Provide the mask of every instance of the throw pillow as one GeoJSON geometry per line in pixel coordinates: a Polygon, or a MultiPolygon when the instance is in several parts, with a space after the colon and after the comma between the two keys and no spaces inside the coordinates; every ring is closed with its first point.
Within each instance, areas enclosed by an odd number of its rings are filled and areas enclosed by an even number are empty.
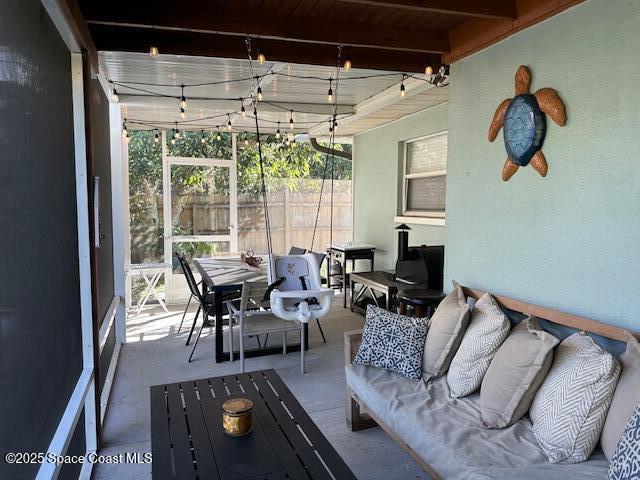
{"type": "Polygon", "coordinates": [[[416,380],[421,379],[424,345],[429,326],[428,319],[403,316],[368,304],[366,315],[366,320],[363,330],[361,343],[353,363],[356,364],[369,365],[393,371],[408,378],[416,380]]]}
{"type": "Polygon", "coordinates": [[[512,331],[498,350],[487,371],[482,382],[480,394],[481,417],[487,428],[503,428],[512,424],[524,416],[529,409],[536,393],[550,369],[553,359],[553,349],[560,342],[555,336],[541,329],[536,317],[528,317],[521,321],[512,331]]]}
{"type": "Polygon", "coordinates": [[[614,357],[594,343],[590,337],[583,333],[576,333],[563,340],[556,349],[552,366],[547,376],[535,397],[530,410],[534,433],[542,449],[552,463],[576,463],[584,461],[589,457],[597,444],[620,373],[620,366],[614,357]]]}
{"type": "Polygon", "coordinates": [[[461,286],[454,282],[454,288],[441,302],[431,318],[429,331],[424,347],[424,355],[423,370],[428,377],[438,377],[444,375],[447,371],[452,359],[458,348],[469,322],[470,310],[461,286]]]}
{"type": "Polygon", "coordinates": [[[508,335],[510,330],[510,321],[487,292],[476,303],[471,314],[471,319],[458,350],[452,360],[447,376],[447,382],[449,386],[451,396],[457,398],[471,394],[480,387],[484,376],[496,352],[508,335]]]}
{"type": "Polygon", "coordinates": [[[601,438],[601,446],[606,457],[610,460],[613,456],[614,452],[623,432],[637,405],[640,405],[640,343],[630,333],[628,339],[626,351],[620,358],[622,365],[622,371],[605,422],[601,438]]]}
{"type": "Polygon", "coordinates": [[[640,477],[640,406],[638,406],[632,416],[625,428],[622,436],[617,446],[609,467],[609,480],[638,480],[640,477]]]}

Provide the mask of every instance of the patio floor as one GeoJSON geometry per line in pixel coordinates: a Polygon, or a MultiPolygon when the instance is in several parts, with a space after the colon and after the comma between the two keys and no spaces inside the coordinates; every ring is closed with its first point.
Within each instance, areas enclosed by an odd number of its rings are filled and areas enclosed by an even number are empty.
{"type": "MultiPolygon", "coordinates": [[[[353,433],[346,427],[344,407],[345,382],[343,364],[343,331],[362,327],[363,318],[342,308],[342,297],[337,295],[331,314],[321,321],[328,343],[323,343],[316,325],[310,323],[310,348],[306,357],[306,375],[299,373],[299,353],[246,359],[246,371],[274,368],[359,479],[409,480],[429,478],[402,449],[397,446],[379,427],[353,433]]],[[[184,306],[172,306],[168,314],[157,308],[148,309],[128,320],[127,343],[122,349],[103,430],[103,448],[100,453],[107,455],[130,452],[151,452],[150,433],[149,386],[154,385],[215,376],[239,372],[239,362],[213,363],[213,338],[211,328],[204,331],[191,364],[187,363],[190,348],[184,345],[189,330],[183,326],[180,334],[176,334],[184,306]]],[[[115,465],[99,464],[94,467],[93,479],[151,479],[151,464],[125,464],[115,465]]],[[[192,315],[185,320],[188,328],[192,315]]],[[[279,338],[273,338],[274,344],[279,343],[279,338]]]]}

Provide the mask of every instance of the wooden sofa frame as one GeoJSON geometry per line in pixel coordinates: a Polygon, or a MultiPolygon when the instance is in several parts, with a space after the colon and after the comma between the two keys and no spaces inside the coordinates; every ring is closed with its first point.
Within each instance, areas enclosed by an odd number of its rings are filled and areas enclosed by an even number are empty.
{"type": "MultiPolygon", "coordinates": [[[[533,316],[558,324],[623,342],[627,342],[626,329],[602,323],[591,319],[528,303],[504,296],[493,295],[500,305],[510,310],[533,316]]],[[[346,419],[347,425],[353,432],[378,425],[411,456],[421,468],[435,480],[443,478],[407,444],[399,438],[395,432],[375,415],[360,398],[347,387],[346,396],[346,419]]],[[[353,362],[362,338],[362,329],[344,332],[345,362],[349,364],[353,362]]],[[[477,299],[485,293],[481,290],[463,287],[464,294],[477,299]]],[[[634,336],[640,340],[640,333],[633,332],[634,336]]]]}

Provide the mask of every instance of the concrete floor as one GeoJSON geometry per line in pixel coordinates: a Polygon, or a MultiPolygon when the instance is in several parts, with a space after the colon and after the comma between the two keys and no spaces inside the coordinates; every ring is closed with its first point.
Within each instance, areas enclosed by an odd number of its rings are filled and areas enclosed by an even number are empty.
{"type": "MultiPolygon", "coordinates": [[[[246,371],[274,368],[359,479],[410,480],[429,478],[402,449],[397,446],[379,427],[353,433],[346,427],[344,408],[345,379],[344,374],[343,331],[362,328],[363,318],[342,308],[342,296],[337,296],[331,313],[321,321],[328,343],[323,343],[317,325],[310,324],[310,347],[306,356],[306,373],[302,376],[299,371],[299,353],[246,359],[246,371]]],[[[107,455],[130,452],[150,452],[150,423],[149,386],[240,372],[238,361],[215,364],[213,360],[213,333],[210,328],[204,331],[191,364],[187,363],[190,347],[184,346],[188,330],[184,325],[179,335],[177,331],[183,307],[173,306],[169,315],[158,308],[151,308],[128,320],[127,343],[122,349],[103,430],[104,447],[100,453],[107,455]]],[[[125,464],[115,465],[99,464],[94,467],[93,479],[151,479],[151,466],[143,464],[125,464]]],[[[188,328],[194,315],[190,315],[185,322],[188,328]]],[[[281,340],[274,338],[274,345],[281,340]]]]}

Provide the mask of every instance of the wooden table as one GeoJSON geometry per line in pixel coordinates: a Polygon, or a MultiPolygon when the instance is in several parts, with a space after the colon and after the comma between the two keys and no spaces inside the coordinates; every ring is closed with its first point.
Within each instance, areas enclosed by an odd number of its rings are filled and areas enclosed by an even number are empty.
{"type": "MultiPolygon", "coordinates": [[[[243,282],[260,281],[267,281],[267,255],[259,255],[263,260],[259,269],[248,269],[241,264],[239,256],[193,259],[194,263],[203,280],[202,285],[203,293],[214,293],[215,309],[215,362],[219,363],[230,359],[230,353],[223,351],[223,294],[236,291],[240,293],[243,282]]],[[[282,346],[267,348],[261,348],[245,350],[245,358],[282,353],[282,346]]],[[[294,352],[299,351],[300,343],[287,346],[287,351],[294,352]]],[[[308,349],[308,325],[305,323],[305,350],[308,349]]]]}
{"type": "Polygon", "coordinates": [[[182,480],[315,479],[356,480],[355,476],[308,415],[274,370],[261,371],[150,387],[151,413],[152,475],[154,480],[177,479],[182,480]],[[221,407],[225,400],[236,397],[247,397],[254,403],[252,432],[242,437],[232,437],[225,435],[222,428],[221,407]]]}
{"type": "Polygon", "coordinates": [[[395,281],[394,273],[382,271],[354,273],[350,274],[350,286],[351,296],[350,307],[351,311],[357,311],[361,313],[365,313],[365,309],[358,305],[358,301],[367,293],[369,293],[378,307],[381,307],[377,297],[376,292],[382,293],[385,297],[385,304],[381,306],[387,310],[391,309],[392,302],[398,290],[400,283],[395,281]],[[355,291],[357,283],[363,286],[357,292],[355,291]]]}
{"type": "Polygon", "coordinates": [[[334,244],[329,247],[328,278],[327,286],[331,289],[331,280],[330,269],[333,261],[340,263],[342,270],[343,308],[346,308],[348,291],[347,284],[347,274],[346,270],[347,262],[351,261],[352,267],[351,266],[352,273],[355,269],[355,260],[367,260],[371,263],[369,271],[373,271],[374,267],[374,260],[375,246],[368,244],[334,244]]]}

